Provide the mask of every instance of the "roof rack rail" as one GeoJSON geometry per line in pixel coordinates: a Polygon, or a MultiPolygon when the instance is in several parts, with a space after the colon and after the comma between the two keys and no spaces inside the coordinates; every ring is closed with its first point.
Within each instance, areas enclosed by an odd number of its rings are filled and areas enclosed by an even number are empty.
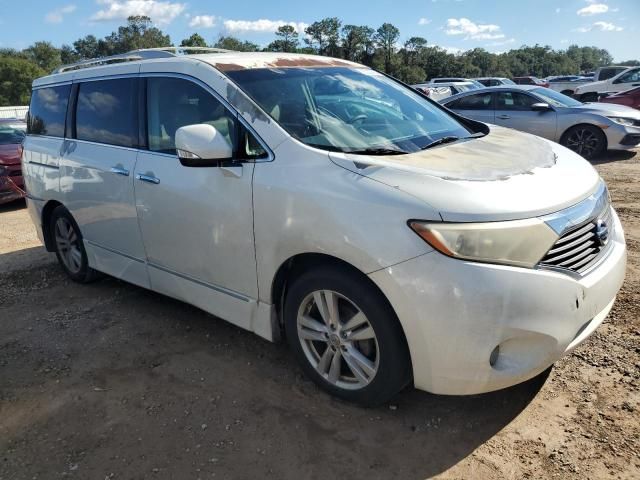
{"type": "Polygon", "coordinates": [[[196,53],[228,53],[233,51],[219,48],[201,47],[161,47],[157,48],[140,49],[121,54],[86,60],[62,66],[54,70],[51,74],[57,74],[65,72],[98,66],[124,62],[160,58],[166,58],[178,56],[187,55],[191,52],[196,53]]]}

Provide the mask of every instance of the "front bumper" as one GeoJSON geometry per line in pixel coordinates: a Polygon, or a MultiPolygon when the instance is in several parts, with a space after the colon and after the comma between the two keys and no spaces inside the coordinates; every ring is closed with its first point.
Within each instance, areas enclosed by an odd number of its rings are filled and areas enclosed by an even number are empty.
{"type": "Polygon", "coordinates": [[[607,140],[608,149],[615,150],[627,150],[635,148],[640,144],[640,127],[632,126],[626,126],[615,124],[604,130],[607,140]]]}
{"type": "Polygon", "coordinates": [[[504,388],[534,377],[585,340],[602,322],[611,308],[624,279],[626,264],[626,249],[622,227],[618,218],[614,213],[614,234],[610,240],[613,244],[597,267],[582,277],[541,269],[530,269],[461,261],[433,252],[370,274],[370,278],[378,285],[394,307],[406,335],[412,359],[415,388],[439,394],[476,394],[504,388]],[[490,357],[498,345],[499,353],[491,366],[490,357]]]}

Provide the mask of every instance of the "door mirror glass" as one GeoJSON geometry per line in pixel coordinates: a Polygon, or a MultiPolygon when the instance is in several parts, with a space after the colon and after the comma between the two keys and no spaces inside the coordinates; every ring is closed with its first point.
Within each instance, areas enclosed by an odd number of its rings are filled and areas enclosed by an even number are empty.
{"type": "Polygon", "coordinates": [[[176,131],[175,138],[175,144],[178,156],[184,166],[209,166],[218,165],[220,160],[230,160],[233,156],[233,151],[232,146],[224,135],[213,126],[209,124],[195,124],[181,127],[176,131]]]}
{"type": "Polygon", "coordinates": [[[531,105],[531,110],[536,111],[546,111],[551,110],[550,104],[541,102],[539,103],[535,103],[531,105]]]}

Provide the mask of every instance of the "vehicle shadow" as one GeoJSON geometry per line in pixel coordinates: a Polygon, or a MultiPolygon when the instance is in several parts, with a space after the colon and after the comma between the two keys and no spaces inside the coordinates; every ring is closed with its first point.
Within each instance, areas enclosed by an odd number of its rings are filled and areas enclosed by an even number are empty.
{"type": "Polygon", "coordinates": [[[20,210],[26,208],[26,201],[23,199],[14,200],[0,205],[0,214],[7,212],[15,211],[20,210]]]}
{"type": "Polygon", "coordinates": [[[11,288],[11,298],[0,304],[0,348],[7,359],[20,358],[5,365],[0,383],[0,408],[7,420],[0,449],[8,442],[18,446],[11,454],[33,460],[24,475],[65,468],[66,452],[90,449],[82,465],[86,478],[99,477],[113,457],[136,454],[141,470],[121,472],[125,478],[141,477],[159,465],[178,479],[193,466],[191,457],[172,452],[200,448],[217,461],[199,466],[203,472],[217,473],[220,478],[257,478],[270,471],[270,478],[326,478],[422,480],[449,470],[502,430],[529,405],[544,384],[548,372],[524,384],[489,394],[466,396],[438,396],[408,388],[387,405],[365,409],[328,396],[302,375],[285,343],[272,344],[186,304],[109,277],[88,285],[73,284],[61,272],[52,255],[44,256],[42,246],[0,255],[0,265],[13,265],[9,272],[0,267],[0,290],[11,288]],[[46,435],[65,440],[51,445],[36,441],[46,435]],[[34,353],[17,348],[12,345],[39,345],[34,353]],[[42,358],[47,358],[48,373],[41,368],[42,358]],[[65,372],[54,379],[51,372],[65,372]],[[153,440],[140,443],[139,438],[153,440]]]}
{"type": "Polygon", "coordinates": [[[609,150],[599,157],[591,160],[592,165],[597,165],[620,161],[629,160],[636,156],[637,152],[633,150],[626,151],[618,150],[609,150]]]}

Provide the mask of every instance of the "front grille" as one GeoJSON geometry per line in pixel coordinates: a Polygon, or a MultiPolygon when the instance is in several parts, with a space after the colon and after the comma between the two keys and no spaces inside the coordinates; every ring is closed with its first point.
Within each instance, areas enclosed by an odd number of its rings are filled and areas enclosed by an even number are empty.
{"type": "Polygon", "coordinates": [[[582,273],[589,269],[599,258],[600,254],[606,249],[606,242],[601,241],[598,234],[598,219],[602,220],[607,226],[609,230],[608,237],[612,237],[612,231],[613,225],[611,211],[610,207],[607,207],[602,216],[592,219],[588,222],[567,231],[560,237],[541,261],[539,265],[571,270],[578,273],[582,273]]]}

